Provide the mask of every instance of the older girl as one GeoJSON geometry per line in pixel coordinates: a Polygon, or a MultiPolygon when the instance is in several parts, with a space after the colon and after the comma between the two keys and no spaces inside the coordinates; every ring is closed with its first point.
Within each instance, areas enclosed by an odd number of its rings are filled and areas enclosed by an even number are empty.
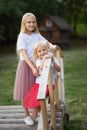
{"type": "MultiPolygon", "coordinates": [[[[35,15],[32,13],[25,13],[22,18],[20,32],[18,36],[17,43],[17,52],[19,55],[19,60],[17,68],[15,81],[14,88],[14,100],[22,101],[22,103],[26,94],[34,83],[35,81],[35,76],[38,76],[38,72],[32,61],[33,54],[33,50],[35,43],[39,41],[39,40],[48,41],[40,34],[38,29],[37,22],[35,15]]],[[[27,108],[23,107],[26,119],[27,120],[24,120],[27,125],[33,125],[34,123],[34,122],[31,118],[27,108]]],[[[52,44],[51,44],[48,42],[47,42],[50,49],[51,47],[52,49],[52,44]]],[[[35,115],[36,111],[33,111],[33,115],[35,115]]]]}

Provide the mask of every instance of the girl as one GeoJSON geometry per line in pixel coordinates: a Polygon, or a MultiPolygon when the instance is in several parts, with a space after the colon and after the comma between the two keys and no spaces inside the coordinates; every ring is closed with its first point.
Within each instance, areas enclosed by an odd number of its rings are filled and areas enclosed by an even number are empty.
{"type": "MultiPolygon", "coordinates": [[[[60,65],[58,61],[53,55],[48,53],[48,49],[47,42],[41,41],[40,41],[36,43],[34,49],[34,56],[33,54],[34,58],[34,63],[36,66],[39,73],[39,76],[36,77],[36,82],[34,84],[28,92],[26,96],[25,97],[23,105],[24,107],[32,109],[33,108],[37,110],[35,111],[40,111],[40,101],[37,100],[37,95],[39,87],[39,84],[41,80],[41,76],[44,64],[45,59],[47,58],[51,58],[52,62],[51,66],[52,68],[52,73],[53,87],[55,83],[55,77],[56,79],[55,75],[56,77],[55,71],[60,71],[60,65]]],[[[47,97],[49,94],[48,88],[47,86],[46,95],[47,97]]],[[[37,114],[37,118],[38,120],[38,116],[37,114]]]]}
{"type": "MultiPolygon", "coordinates": [[[[38,72],[32,61],[33,51],[33,50],[35,43],[39,41],[40,40],[47,41],[39,32],[36,19],[35,15],[31,13],[25,13],[22,18],[20,32],[18,36],[17,43],[17,52],[19,55],[19,60],[17,69],[16,74],[15,82],[14,87],[14,97],[13,95],[14,100],[22,101],[22,103],[26,94],[34,83],[35,81],[35,76],[38,76],[38,72]]],[[[34,122],[31,118],[27,108],[23,107],[26,119],[25,122],[28,125],[33,125],[34,123],[34,122]]],[[[47,43],[50,49],[53,45],[48,42],[47,43]]],[[[32,117],[33,116],[34,118],[36,113],[36,112],[34,109],[32,117]]]]}

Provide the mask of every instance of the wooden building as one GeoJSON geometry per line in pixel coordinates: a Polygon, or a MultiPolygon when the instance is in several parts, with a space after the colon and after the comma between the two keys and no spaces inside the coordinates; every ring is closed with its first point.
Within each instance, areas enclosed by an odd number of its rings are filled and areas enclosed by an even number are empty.
{"type": "Polygon", "coordinates": [[[59,45],[62,49],[66,49],[68,47],[70,34],[70,30],[71,30],[69,25],[64,19],[57,16],[49,16],[51,15],[47,16],[41,21],[39,25],[39,29],[42,35],[52,43],[55,44],[59,45]]]}

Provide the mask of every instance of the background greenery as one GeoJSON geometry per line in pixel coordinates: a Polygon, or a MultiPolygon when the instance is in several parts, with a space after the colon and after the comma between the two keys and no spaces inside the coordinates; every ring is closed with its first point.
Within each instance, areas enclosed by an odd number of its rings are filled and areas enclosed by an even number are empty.
{"type": "Polygon", "coordinates": [[[0,0],[0,44],[12,44],[16,42],[17,36],[19,32],[20,28],[20,24],[22,16],[25,12],[31,12],[35,14],[37,18],[38,23],[38,25],[41,21],[47,14],[60,16],[60,17],[64,18],[71,27],[71,34],[75,35],[75,36],[79,35],[80,36],[87,36],[87,0],[52,0],[20,0],[22,1],[14,0],[15,1],[9,0],[0,0]]]}
{"type": "MultiPolygon", "coordinates": [[[[71,48],[68,50],[63,51],[64,57],[64,65],[65,89],[65,97],[66,101],[69,111],[70,120],[69,124],[65,126],[65,130],[87,130],[87,48],[86,41],[84,40],[73,40],[69,42],[71,42],[71,46],[72,44],[74,45],[69,47],[71,48]],[[78,44],[79,42],[79,46],[78,48],[78,44]]],[[[13,101],[13,91],[15,76],[17,66],[17,62],[18,62],[15,50],[15,46],[7,46],[6,49],[8,51],[5,51],[4,47],[1,47],[0,50],[1,50],[0,53],[0,105],[11,105],[20,104],[20,102],[13,101]]]]}

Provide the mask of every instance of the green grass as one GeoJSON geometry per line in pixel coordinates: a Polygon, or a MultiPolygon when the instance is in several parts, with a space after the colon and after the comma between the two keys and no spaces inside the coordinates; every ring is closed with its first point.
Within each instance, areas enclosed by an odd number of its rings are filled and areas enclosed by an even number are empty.
{"type": "Polygon", "coordinates": [[[6,105],[19,104],[19,102],[15,102],[13,99],[13,95],[14,81],[16,72],[17,64],[17,58],[15,54],[10,53],[8,54],[0,54],[0,105],[6,105]]]}
{"type": "Polygon", "coordinates": [[[62,52],[64,53],[64,58],[65,56],[64,61],[65,83],[65,93],[66,101],[68,105],[69,112],[70,118],[70,122],[68,126],[67,125],[66,129],[73,130],[87,130],[87,59],[86,61],[87,55],[87,48],[78,48],[80,49],[76,49],[62,52]]]}
{"type": "MultiPolygon", "coordinates": [[[[66,102],[68,106],[69,112],[70,120],[69,124],[65,126],[65,130],[87,130],[87,46],[79,48],[77,47],[72,49],[72,48],[69,50],[63,51],[64,57],[64,72],[65,80],[64,78],[65,84],[65,96],[66,102]]],[[[17,58],[15,53],[5,52],[7,53],[0,53],[0,105],[9,105],[20,104],[19,102],[13,101],[13,92],[15,76],[16,72],[17,64],[17,58]]]]}

